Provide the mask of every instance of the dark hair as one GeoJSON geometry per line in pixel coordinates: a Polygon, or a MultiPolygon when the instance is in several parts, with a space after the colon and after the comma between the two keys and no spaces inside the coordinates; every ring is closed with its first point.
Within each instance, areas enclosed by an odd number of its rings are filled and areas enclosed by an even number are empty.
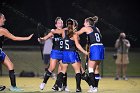
{"type": "Polygon", "coordinates": [[[98,17],[96,16],[93,17],[89,17],[85,19],[88,23],[89,21],[89,23],[91,26],[96,25],[94,24],[98,22],[98,17]]]}
{"type": "Polygon", "coordinates": [[[66,26],[71,25],[75,24],[74,23],[74,20],[70,18],[66,20],[66,26]]]}
{"type": "Polygon", "coordinates": [[[70,38],[73,36],[74,32],[75,29],[73,27],[75,26],[75,22],[74,19],[69,18],[69,19],[66,20],[66,25],[68,29],[66,32],[66,35],[70,38]]]}
{"type": "Polygon", "coordinates": [[[55,20],[55,24],[56,24],[58,20],[62,20],[61,17],[57,17],[55,20]]]}
{"type": "Polygon", "coordinates": [[[78,28],[78,24],[77,20],[74,20],[74,25],[76,31],[78,28]]]}

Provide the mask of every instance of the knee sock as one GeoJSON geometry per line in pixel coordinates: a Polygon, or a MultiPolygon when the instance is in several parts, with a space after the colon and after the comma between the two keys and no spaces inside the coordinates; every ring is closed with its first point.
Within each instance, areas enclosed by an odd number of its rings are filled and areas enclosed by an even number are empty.
{"type": "Polygon", "coordinates": [[[77,89],[81,89],[81,85],[80,87],[81,83],[81,74],[80,73],[76,73],[76,77],[75,75],[76,81],[76,85],[77,89]]]}
{"type": "Polygon", "coordinates": [[[52,73],[51,72],[47,70],[44,78],[43,83],[47,83],[48,80],[52,73]]]}
{"type": "Polygon", "coordinates": [[[64,74],[61,72],[59,73],[57,78],[58,78],[57,82],[56,82],[59,88],[62,88],[63,78],[64,74]]]}
{"type": "Polygon", "coordinates": [[[89,72],[89,78],[92,86],[95,87],[95,75],[92,71],[90,74],[89,72]]]}
{"type": "Polygon", "coordinates": [[[63,77],[63,86],[67,86],[67,73],[65,73],[63,77]]]}
{"type": "Polygon", "coordinates": [[[98,87],[99,80],[101,79],[101,78],[99,74],[95,74],[95,87],[99,88],[98,87]]]}
{"type": "Polygon", "coordinates": [[[57,81],[58,83],[58,73],[57,76],[54,86],[58,86],[57,81]]]}
{"type": "Polygon", "coordinates": [[[16,80],[15,76],[14,72],[15,74],[14,70],[9,70],[9,75],[11,83],[11,86],[16,87],[16,80]]]}
{"type": "Polygon", "coordinates": [[[45,71],[49,70],[47,69],[49,68],[45,68],[45,71]]]}

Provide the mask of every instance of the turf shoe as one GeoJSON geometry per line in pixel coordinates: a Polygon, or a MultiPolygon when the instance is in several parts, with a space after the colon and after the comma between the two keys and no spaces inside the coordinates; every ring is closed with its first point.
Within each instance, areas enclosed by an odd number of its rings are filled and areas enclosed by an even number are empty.
{"type": "Polygon", "coordinates": [[[41,83],[40,85],[40,89],[43,90],[45,86],[45,83],[41,83]]]}
{"type": "Polygon", "coordinates": [[[22,92],[23,90],[23,89],[11,86],[9,89],[10,91],[15,92],[22,92]]]}
{"type": "Polygon", "coordinates": [[[81,88],[77,88],[76,91],[77,92],[82,92],[81,88]]]}
{"type": "Polygon", "coordinates": [[[52,88],[53,91],[58,91],[58,86],[56,85],[55,84],[52,88]]]}
{"type": "Polygon", "coordinates": [[[67,92],[71,92],[70,91],[67,86],[63,86],[63,91],[67,92]]]}
{"type": "Polygon", "coordinates": [[[94,89],[91,85],[88,91],[88,93],[91,93],[98,92],[98,90],[95,86],[94,89]]]}
{"type": "Polygon", "coordinates": [[[0,91],[2,91],[7,87],[4,86],[0,86],[0,91]]]}

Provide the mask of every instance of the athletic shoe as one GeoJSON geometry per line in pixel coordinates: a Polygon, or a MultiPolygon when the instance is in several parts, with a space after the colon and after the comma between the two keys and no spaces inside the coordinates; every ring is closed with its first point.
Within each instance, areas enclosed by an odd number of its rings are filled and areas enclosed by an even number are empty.
{"type": "Polygon", "coordinates": [[[58,86],[56,85],[55,84],[52,88],[53,91],[58,91],[58,86]]]}
{"type": "Polygon", "coordinates": [[[0,91],[2,91],[7,87],[4,86],[0,86],[0,91]]]}
{"type": "Polygon", "coordinates": [[[45,86],[45,83],[41,83],[40,85],[40,89],[43,90],[45,86]]]}
{"type": "Polygon", "coordinates": [[[76,92],[82,92],[81,89],[82,88],[78,88],[77,87],[76,92]]]}
{"type": "Polygon", "coordinates": [[[23,91],[23,89],[11,86],[9,89],[10,91],[15,92],[19,92],[23,91]]]}
{"type": "Polygon", "coordinates": [[[123,80],[128,80],[128,78],[127,77],[123,77],[123,80]]]}
{"type": "Polygon", "coordinates": [[[63,91],[63,89],[59,87],[58,86],[58,90],[59,92],[63,91]]]}
{"type": "Polygon", "coordinates": [[[88,93],[98,92],[98,90],[95,86],[94,89],[91,85],[90,88],[88,91],[88,93]]]}
{"type": "Polygon", "coordinates": [[[114,80],[120,80],[122,78],[119,77],[115,77],[114,80]]]}
{"type": "Polygon", "coordinates": [[[67,86],[63,86],[63,90],[67,92],[71,92],[70,91],[67,86]]]}

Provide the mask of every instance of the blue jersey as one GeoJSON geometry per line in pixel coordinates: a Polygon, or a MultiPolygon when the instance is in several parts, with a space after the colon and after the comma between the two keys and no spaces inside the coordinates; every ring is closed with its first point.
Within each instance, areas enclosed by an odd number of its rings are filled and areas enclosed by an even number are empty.
{"type": "Polygon", "coordinates": [[[90,60],[103,60],[104,58],[104,47],[102,43],[102,37],[100,33],[97,29],[96,27],[92,27],[93,31],[91,33],[87,34],[88,36],[88,40],[90,47],[90,55],[89,56],[90,60]]]}

